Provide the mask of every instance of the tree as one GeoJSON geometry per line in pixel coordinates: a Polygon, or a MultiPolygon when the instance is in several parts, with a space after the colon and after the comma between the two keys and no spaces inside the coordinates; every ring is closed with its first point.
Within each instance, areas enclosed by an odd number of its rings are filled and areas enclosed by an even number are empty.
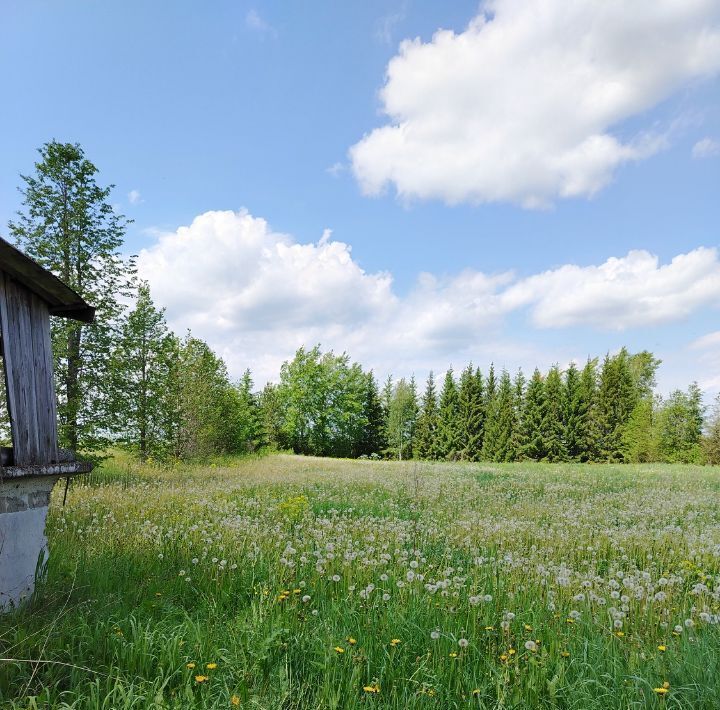
{"type": "Polygon", "coordinates": [[[263,448],[268,444],[259,398],[253,391],[253,381],[250,369],[246,369],[240,381],[235,388],[237,395],[237,403],[234,408],[236,419],[234,426],[236,441],[235,450],[241,453],[251,453],[263,448]]]}
{"type": "Polygon", "coordinates": [[[584,442],[588,408],[584,399],[584,389],[582,385],[580,372],[574,362],[571,362],[565,374],[563,400],[563,417],[564,427],[563,438],[568,460],[573,461],[581,461],[584,453],[584,442]]]}
{"type": "Polygon", "coordinates": [[[411,458],[413,453],[413,440],[418,410],[414,378],[409,382],[402,378],[395,386],[389,408],[388,421],[388,446],[390,453],[400,460],[411,458]]]}
{"type": "Polygon", "coordinates": [[[148,284],[142,281],[139,286],[135,308],[123,319],[116,346],[113,351],[111,362],[111,392],[112,428],[122,442],[139,452],[140,458],[144,461],[149,454],[160,455],[165,452],[170,441],[169,425],[173,403],[169,395],[170,376],[174,358],[177,352],[176,338],[168,332],[163,310],[157,309],[152,301],[148,284]]]}
{"type": "Polygon", "coordinates": [[[439,457],[451,460],[459,459],[460,445],[459,396],[452,368],[448,368],[444,380],[440,400],[438,421],[437,448],[439,457]]]}
{"type": "Polygon", "coordinates": [[[577,442],[578,460],[585,462],[597,460],[598,454],[597,392],[597,360],[588,358],[580,376],[579,399],[577,407],[577,416],[580,423],[578,430],[579,439],[577,442]]]}
{"type": "Polygon", "coordinates": [[[433,372],[430,371],[421,403],[419,415],[417,420],[414,451],[416,457],[422,459],[438,459],[438,445],[437,440],[438,432],[439,412],[433,372]]]}
{"type": "Polygon", "coordinates": [[[359,444],[358,455],[363,455],[379,454],[387,445],[385,437],[385,412],[376,380],[372,371],[366,374],[365,395],[363,406],[363,414],[364,424],[359,444]]]}
{"type": "Polygon", "coordinates": [[[135,260],[122,257],[121,249],[128,220],[114,212],[109,200],[112,186],[100,187],[96,182],[97,168],[86,158],[80,145],[53,141],[39,148],[40,161],[35,162],[35,175],[20,175],[25,184],[21,189],[24,211],[19,211],[17,221],[9,222],[9,231],[20,247],[44,267],[50,270],[96,308],[96,321],[89,325],[66,319],[52,319],[52,338],[58,396],[59,436],[61,444],[74,450],[94,451],[107,444],[107,434],[111,429],[108,392],[110,355],[117,333],[119,318],[124,309],[121,298],[131,296],[135,260]]]}
{"type": "Polygon", "coordinates": [[[612,357],[606,356],[600,374],[600,383],[597,396],[597,418],[599,441],[599,454],[601,459],[608,461],[624,461],[623,436],[630,415],[637,402],[638,391],[636,383],[633,379],[628,351],[623,347],[618,354],[612,357]]]}
{"type": "Polygon", "coordinates": [[[702,447],[705,460],[709,465],[720,465],[720,394],[718,394],[715,399],[712,413],[708,421],[705,433],[702,442],[702,447]]]}
{"type": "Polygon", "coordinates": [[[482,459],[500,462],[512,461],[514,457],[513,445],[514,402],[514,391],[511,379],[507,371],[503,369],[500,379],[497,394],[492,401],[491,407],[487,414],[485,431],[483,440],[482,459]]]}
{"type": "Polygon", "coordinates": [[[692,383],[686,393],[676,389],[664,403],[658,414],[658,445],[660,456],[666,461],[676,463],[699,463],[701,455],[701,442],[703,415],[702,394],[696,383],[692,383]]]}
{"type": "Polygon", "coordinates": [[[540,372],[536,367],[526,389],[523,416],[523,447],[521,453],[522,457],[538,461],[544,459],[546,454],[544,438],[542,434],[546,407],[544,382],[540,372]]]}
{"type": "Polygon", "coordinates": [[[461,374],[459,388],[459,418],[460,436],[459,447],[461,457],[466,460],[476,461],[480,459],[481,452],[484,420],[483,401],[483,379],[479,369],[474,371],[471,363],[461,374]]]}
{"type": "Polygon", "coordinates": [[[640,399],[633,409],[624,430],[622,443],[624,460],[630,463],[644,463],[656,460],[658,456],[657,447],[657,433],[655,429],[655,423],[654,400],[651,394],[640,399]]]}
{"type": "Polygon", "coordinates": [[[512,451],[512,460],[517,460],[521,458],[524,445],[524,434],[523,423],[526,380],[523,371],[519,368],[513,381],[513,429],[511,445],[512,451]]]}
{"type": "Polygon", "coordinates": [[[541,424],[543,441],[544,459],[551,462],[559,462],[567,459],[567,452],[564,439],[565,430],[564,413],[565,407],[563,385],[558,364],[551,366],[544,383],[545,407],[541,424]]]}

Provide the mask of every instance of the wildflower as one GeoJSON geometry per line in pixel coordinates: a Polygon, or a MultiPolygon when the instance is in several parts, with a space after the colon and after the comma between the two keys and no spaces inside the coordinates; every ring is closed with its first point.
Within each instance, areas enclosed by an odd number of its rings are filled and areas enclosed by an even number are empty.
{"type": "Polygon", "coordinates": [[[309,602],[311,597],[308,595],[304,595],[302,598],[302,602],[305,603],[309,602]]]}
{"type": "Polygon", "coordinates": [[[217,663],[212,662],[206,664],[206,669],[211,670],[213,670],[217,668],[217,663]]]}
{"type": "Polygon", "coordinates": [[[659,695],[664,695],[668,692],[668,688],[665,688],[663,685],[662,687],[654,688],[654,692],[658,694],[659,695]]]}
{"type": "Polygon", "coordinates": [[[239,696],[235,695],[233,695],[230,700],[232,706],[239,706],[240,704],[240,700],[239,696]]]}
{"type": "Polygon", "coordinates": [[[455,652],[451,652],[449,655],[450,658],[457,658],[458,654],[455,652]]]}
{"type": "Polygon", "coordinates": [[[186,668],[189,669],[193,669],[197,666],[196,665],[194,662],[190,662],[186,664],[186,668]]]}
{"type": "Polygon", "coordinates": [[[525,642],[525,646],[526,650],[533,652],[537,652],[538,648],[537,643],[531,640],[529,640],[525,642]]]}
{"type": "Polygon", "coordinates": [[[469,646],[469,642],[466,638],[462,638],[458,640],[458,645],[463,649],[468,647],[469,646]]]}
{"type": "Polygon", "coordinates": [[[570,653],[567,651],[561,651],[561,654],[560,652],[561,657],[566,658],[570,657],[570,653]]]}
{"type": "Polygon", "coordinates": [[[440,638],[440,632],[436,630],[435,630],[430,633],[430,636],[432,640],[436,640],[440,638]]]}
{"type": "Polygon", "coordinates": [[[528,624],[524,624],[524,629],[527,631],[532,631],[533,629],[533,627],[532,626],[528,624]]]}
{"type": "Polygon", "coordinates": [[[660,652],[664,652],[667,650],[667,646],[663,645],[658,645],[658,647],[657,647],[660,652]]]}
{"type": "Polygon", "coordinates": [[[352,637],[348,637],[347,640],[348,644],[353,645],[354,645],[358,642],[357,641],[356,639],[352,637]]]}
{"type": "Polygon", "coordinates": [[[615,634],[617,637],[621,638],[625,635],[623,631],[616,631],[615,634]]]}
{"type": "Polygon", "coordinates": [[[508,656],[505,654],[501,654],[500,656],[500,660],[503,661],[503,662],[508,660],[508,656]]]}
{"type": "Polygon", "coordinates": [[[486,631],[494,631],[494,627],[492,626],[485,626],[484,629],[486,631]]]}
{"type": "Polygon", "coordinates": [[[195,681],[200,684],[206,682],[209,678],[208,676],[204,675],[196,675],[195,677],[195,681]]]}
{"type": "Polygon", "coordinates": [[[368,693],[372,693],[375,694],[380,693],[380,687],[377,683],[373,683],[375,684],[365,686],[364,685],[363,690],[368,693]]]}
{"type": "Polygon", "coordinates": [[[394,639],[391,639],[390,644],[393,648],[394,647],[401,643],[401,640],[396,638],[392,638],[394,639]]]}
{"type": "Polygon", "coordinates": [[[511,656],[516,654],[516,650],[513,648],[509,648],[507,652],[509,656],[510,655],[511,656]]]}
{"type": "Polygon", "coordinates": [[[480,689],[476,688],[477,689],[473,689],[472,694],[473,696],[477,696],[481,694],[482,691],[480,689]]]}
{"type": "Polygon", "coordinates": [[[341,654],[345,652],[345,649],[339,646],[337,646],[333,649],[339,654],[341,654]]]}

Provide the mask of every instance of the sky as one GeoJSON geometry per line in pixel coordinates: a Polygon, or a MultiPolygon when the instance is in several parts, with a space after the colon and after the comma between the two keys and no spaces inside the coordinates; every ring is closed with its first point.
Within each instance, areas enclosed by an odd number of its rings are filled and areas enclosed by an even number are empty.
{"type": "Polygon", "coordinates": [[[138,1],[0,0],[0,236],[21,204],[21,174],[31,174],[39,146],[52,139],[80,143],[103,185],[113,184],[112,202],[130,220],[125,250],[138,256],[139,270],[176,333],[190,329],[224,357],[233,377],[250,367],[259,386],[278,377],[280,365],[302,344],[347,353],[380,377],[437,374],[472,362],[481,367],[543,369],[627,348],[652,350],[663,361],[657,381],[661,393],[697,380],[709,396],[720,390],[720,6],[718,0],[577,0],[495,0],[488,2],[399,0],[351,2],[138,1]]]}

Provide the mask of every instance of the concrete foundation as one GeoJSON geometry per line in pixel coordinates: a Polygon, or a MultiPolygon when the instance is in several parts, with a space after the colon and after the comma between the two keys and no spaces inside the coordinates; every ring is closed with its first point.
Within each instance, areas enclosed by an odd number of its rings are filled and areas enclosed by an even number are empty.
{"type": "Polygon", "coordinates": [[[0,480],[0,611],[7,611],[18,605],[33,593],[36,571],[47,559],[47,540],[45,534],[45,525],[51,491],[57,480],[56,476],[32,477],[0,480]]]}

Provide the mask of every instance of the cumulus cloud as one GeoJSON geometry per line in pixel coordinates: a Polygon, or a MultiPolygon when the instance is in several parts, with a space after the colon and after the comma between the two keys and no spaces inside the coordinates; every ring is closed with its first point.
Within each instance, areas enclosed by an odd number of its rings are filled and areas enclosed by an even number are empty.
{"type": "Polygon", "coordinates": [[[720,142],[717,141],[708,137],[706,137],[695,143],[692,149],[692,157],[698,159],[707,158],[720,156],[720,142]]]}
{"type": "Polygon", "coordinates": [[[565,2],[561,0],[490,0],[462,33],[439,30],[430,41],[406,40],[388,66],[380,102],[389,122],[369,133],[349,150],[353,171],[364,192],[373,196],[392,184],[402,198],[439,198],[449,203],[510,201],[528,207],[545,207],[558,198],[593,195],[610,181],[620,164],[645,159],[665,146],[665,136],[645,130],[624,138],[617,129],[624,120],[642,114],[693,80],[711,76],[720,71],[720,4],[715,0],[650,0],[633,3],[618,0],[565,2]]]}
{"type": "Polygon", "coordinates": [[[166,307],[170,325],[180,334],[188,328],[211,344],[225,358],[235,375],[250,366],[260,382],[276,378],[281,364],[300,346],[322,343],[323,347],[347,352],[379,373],[408,373],[443,369],[450,363],[495,361],[512,367],[525,363],[563,361],[586,353],[549,352],[509,335],[504,326],[507,314],[526,313],[530,324],[540,328],[566,328],[585,324],[604,331],[655,325],[685,316],[720,298],[720,260],[715,249],[698,248],[662,266],[656,256],[638,250],[595,266],[565,265],[542,273],[521,278],[511,272],[488,274],[468,269],[455,275],[420,274],[410,293],[398,294],[388,272],[367,273],[352,257],[351,246],[335,239],[328,229],[316,243],[302,244],[246,211],[215,211],[205,213],[173,232],[156,234],[156,243],[139,254],[140,275],[150,281],[156,303],[166,307]]]}
{"type": "Polygon", "coordinates": [[[658,257],[646,251],[632,251],[622,258],[611,258],[599,266],[586,266],[566,265],[525,279],[507,289],[503,296],[506,306],[513,307],[531,304],[531,319],[537,327],[565,327],[585,325],[605,330],[621,330],[659,324],[684,318],[701,306],[717,300],[720,296],[720,264],[716,248],[698,248],[686,254],[676,256],[669,264],[660,265],[658,257]]]}

